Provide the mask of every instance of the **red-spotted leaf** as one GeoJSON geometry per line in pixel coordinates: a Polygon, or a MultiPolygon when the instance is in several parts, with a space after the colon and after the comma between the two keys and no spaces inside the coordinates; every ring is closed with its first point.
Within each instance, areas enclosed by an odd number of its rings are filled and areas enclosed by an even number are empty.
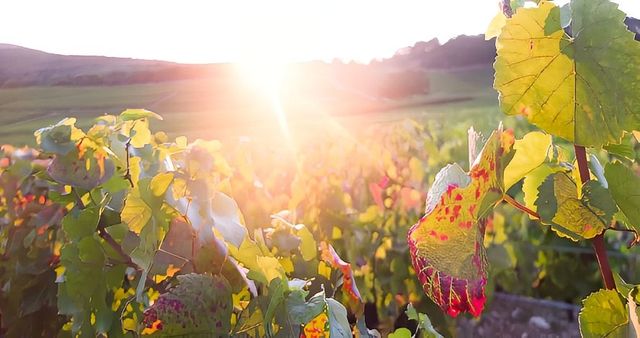
{"type": "Polygon", "coordinates": [[[347,293],[354,299],[360,302],[362,299],[356,284],[355,283],[352,269],[350,264],[341,259],[334,249],[331,245],[324,242],[320,242],[321,251],[321,255],[322,259],[333,267],[339,269],[343,274],[343,290],[347,293]]]}
{"type": "Polygon", "coordinates": [[[479,315],[483,309],[485,301],[484,288],[487,280],[486,267],[486,260],[483,241],[486,216],[496,202],[502,199],[503,191],[503,170],[512,155],[511,149],[514,142],[513,135],[500,129],[493,132],[467,175],[457,164],[448,165],[437,174],[435,181],[429,192],[425,216],[408,231],[408,242],[413,266],[426,294],[447,313],[454,317],[463,312],[469,312],[475,316],[479,315]]]}

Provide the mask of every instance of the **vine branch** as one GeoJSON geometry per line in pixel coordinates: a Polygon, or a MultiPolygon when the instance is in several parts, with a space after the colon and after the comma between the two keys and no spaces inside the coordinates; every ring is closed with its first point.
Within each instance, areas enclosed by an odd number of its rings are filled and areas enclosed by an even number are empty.
{"type": "Polygon", "coordinates": [[[141,270],[142,268],[132,261],[131,257],[124,251],[120,244],[118,244],[116,240],[110,235],[102,225],[99,225],[98,229],[98,233],[100,237],[104,239],[106,243],[108,243],[124,260],[124,264],[137,270],[141,270]]]}
{"type": "Polygon", "coordinates": [[[131,138],[129,138],[126,143],[125,145],[126,161],[126,171],[124,177],[127,181],[128,180],[131,187],[131,188],[135,187],[131,176],[130,169],[130,154],[131,138]]]}
{"type": "MultiPolygon", "coordinates": [[[[604,232],[593,238],[592,243],[597,259],[605,286],[608,289],[615,289],[615,283],[606,250],[604,239],[604,232]]],[[[577,145],[574,145],[575,152],[581,183],[584,184],[590,180],[590,176],[585,147],[577,145]]]]}
{"type": "Polygon", "coordinates": [[[522,211],[539,220],[540,219],[540,215],[536,212],[532,210],[521,204],[512,197],[506,194],[505,194],[503,198],[505,202],[522,211]]]}

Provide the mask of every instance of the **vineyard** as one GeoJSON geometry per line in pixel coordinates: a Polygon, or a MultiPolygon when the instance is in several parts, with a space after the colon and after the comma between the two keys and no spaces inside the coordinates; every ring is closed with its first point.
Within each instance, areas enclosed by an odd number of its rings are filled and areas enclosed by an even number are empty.
{"type": "Polygon", "coordinates": [[[502,295],[548,299],[580,307],[577,326],[582,337],[635,337],[640,333],[637,306],[640,302],[637,244],[640,240],[640,180],[638,162],[640,131],[640,44],[622,22],[626,15],[608,0],[572,0],[566,7],[543,1],[505,1],[487,31],[487,39],[496,37],[495,87],[503,116],[420,118],[369,125],[353,132],[332,128],[294,144],[267,144],[245,139],[235,142],[171,137],[161,130],[163,117],[146,109],[128,109],[118,114],[98,116],[91,127],[82,128],[72,116],[34,132],[36,147],[3,146],[0,161],[0,337],[442,337],[461,336],[462,321],[477,323],[502,295]]]}

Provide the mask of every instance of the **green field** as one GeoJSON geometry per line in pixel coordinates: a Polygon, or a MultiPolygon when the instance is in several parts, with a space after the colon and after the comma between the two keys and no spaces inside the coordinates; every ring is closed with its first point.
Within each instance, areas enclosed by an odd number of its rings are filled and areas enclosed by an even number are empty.
{"type": "MultiPolygon", "coordinates": [[[[94,118],[103,114],[115,114],[127,108],[145,108],[156,112],[165,117],[164,121],[154,122],[156,127],[174,136],[183,135],[206,138],[225,138],[242,136],[259,137],[281,132],[271,99],[249,88],[230,85],[214,80],[192,80],[151,84],[90,87],[31,87],[0,90],[0,144],[33,144],[33,131],[68,116],[77,117],[83,126],[89,125],[94,118]]],[[[492,70],[489,66],[464,70],[444,71],[434,71],[430,73],[431,90],[429,94],[395,101],[362,98],[337,101],[333,98],[282,94],[283,109],[291,130],[306,133],[326,123],[337,124],[345,128],[359,127],[365,124],[386,122],[408,117],[450,118],[455,115],[456,121],[473,115],[476,125],[494,125],[498,120],[496,95],[491,88],[492,70]],[[350,114],[347,102],[352,105],[355,100],[372,108],[365,113],[350,114]]]]}

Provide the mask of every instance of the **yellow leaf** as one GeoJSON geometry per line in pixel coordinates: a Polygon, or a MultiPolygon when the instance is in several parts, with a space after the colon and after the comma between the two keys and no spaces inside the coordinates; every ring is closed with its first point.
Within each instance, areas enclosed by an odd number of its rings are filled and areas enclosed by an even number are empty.
{"type": "Polygon", "coordinates": [[[335,226],[332,229],[332,239],[338,239],[342,238],[342,232],[340,228],[335,226]]]}
{"type": "Polygon", "coordinates": [[[494,17],[490,23],[485,33],[485,40],[489,40],[498,36],[499,36],[502,29],[506,23],[507,19],[504,14],[500,10],[494,17]]]}
{"type": "Polygon", "coordinates": [[[125,318],[123,322],[123,329],[127,331],[136,331],[137,329],[137,322],[132,318],[125,318]]]}
{"type": "Polygon", "coordinates": [[[150,184],[150,188],[154,196],[160,197],[160,196],[164,195],[167,189],[173,180],[173,173],[160,173],[152,178],[150,184]]]}
{"type": "Polygon", "coordinates": [[[278,260],[286,273],[290,273],[294,271],[294,266],[292,261],[290,257],[283,257],[278,260]]]}
{"type": "Polygon", "coordinates": [[[143,227],[148,223],[151,218],[152,212],[151,208],[143,201],[137,189],[133,189],[128,195],[121,213],[121,220],[129,226],[130,230],[138,234],[139,234],[143,227]]]}
{"type": "Polygon", "coordinates": [[[272,257],[263,256],[255,258],[260,270],[266,278],[267,284],[276,278],[280,278],[285,279],[286,275],[284,269],[280,263],[277,258],[272,257]]]}
{"type": "Polygon", "coordinates": [[[542,164],[546,159],[551,145],[552,139],[551,135],[540,132],[532,132],[527,134],[521,139],[515,141],[514,148],[516,151],[514,156],[505,169],[504,174],[504,189],[507,190],[530,172],[542,164]]]}
{"type": "Polygon", "coordinates": [[[317,245],[312,233],[308,229],[305,225],[299,230],[297,232],[297,236],[301,238],[301,242],[300,249],[302,256],[305,261],[309,261],[315,258],[317,254],[317,245]]]}
{"type": "Polygon", "coordinates": [[[318,265],[318,275],[323,276],[327,279],[329,279],[331,275],[331,269],[327,264],[322,261],[320,261],[318,265]]]}

